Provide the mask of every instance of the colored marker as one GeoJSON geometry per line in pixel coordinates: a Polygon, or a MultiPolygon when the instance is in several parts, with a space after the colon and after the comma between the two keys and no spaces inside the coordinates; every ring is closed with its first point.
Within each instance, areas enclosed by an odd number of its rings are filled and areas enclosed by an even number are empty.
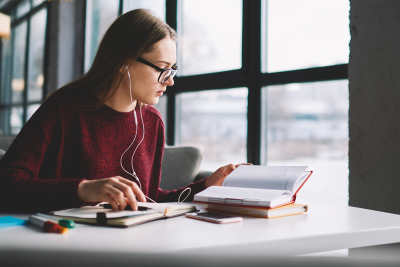
{"type": "Polygon", "coordinates": [[[35,215],[46,218],[51,221],[58,223],[59,225],[63,227],[70,228],[70,229],[75,227],[75,222],[72,220],[68,220],[59,218],[44,214],[39,213],[35,215]]]}
{"type": "Polygon", "coordinates": [[[29,217],[29,222],[37,226],[42,228],[44,232],[53,233],[64,233],[68,231],[68,228],[62,227],[55,223],[47,220],[38,216],[32,215],[30,216],[29,217]]]}

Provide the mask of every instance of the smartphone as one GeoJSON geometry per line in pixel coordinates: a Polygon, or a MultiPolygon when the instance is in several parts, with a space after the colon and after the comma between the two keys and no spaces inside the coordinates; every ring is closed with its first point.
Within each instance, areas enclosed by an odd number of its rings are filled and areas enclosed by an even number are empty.
{"type": "Polygon", "coordinates": [[[188,218],[191,218],[221,224],[228,223],[239,222],[243,220],[243,218],[242,217],[238,217],[226,215],[219,214],[207,212],[203,212],[199,213],[188,213],[184,215],[188,218]]]}

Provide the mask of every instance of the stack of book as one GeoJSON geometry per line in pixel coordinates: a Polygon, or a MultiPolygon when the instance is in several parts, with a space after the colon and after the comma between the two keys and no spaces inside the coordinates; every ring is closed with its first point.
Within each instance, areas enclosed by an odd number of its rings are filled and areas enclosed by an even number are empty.
{"type": "Polygon", "coordinates": [[[221,186],[213,186],[195,195],[194,202],[208,204],[206,209],[212,212],[223,212],[267,218],[274,218],[304,213],[308,210],[308,206],[304,204],[295,204],[296,196],[298,192],[311,175],[313,171],[306,171],[307,166],[265,166],[241,165],[227,176],[221,186]]]}

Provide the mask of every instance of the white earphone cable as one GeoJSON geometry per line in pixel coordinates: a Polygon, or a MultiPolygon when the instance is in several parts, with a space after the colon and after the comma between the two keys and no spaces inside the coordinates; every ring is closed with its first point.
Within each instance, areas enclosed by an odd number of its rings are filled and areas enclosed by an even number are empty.
{"type": "MultiPolygon", "coordinates": [[[[145,134],[145,130],[142,113],[141,106],[140,109],[141,120],[143,128],[143,133],[141,141],[139,142],[132,155],[131,160],[132,173],[128,172],[123,166],[122,162],[124,154],[131,148],[135,141],[137,136],[138,130],[138,125],[136,113],[134,104],[133,103],[132,94],[130,73],[128,68],[126,65],[125,69],[127,70],[129,80],[130,96],[132,107],[134,112],[136,129],[135,136],[131,144],[130,145],[124,152],[121,156],[120,161],[121,168],[128,174],[135,178],[139,184],[139,188],[142,189],[141,183],[134,169],[133,164],[133,158],[136,151],[144,139],[145,134]]],[[[145,197],[155,203],[157,203],[156,202],[147,196],[145,194],[145,197]]]]}

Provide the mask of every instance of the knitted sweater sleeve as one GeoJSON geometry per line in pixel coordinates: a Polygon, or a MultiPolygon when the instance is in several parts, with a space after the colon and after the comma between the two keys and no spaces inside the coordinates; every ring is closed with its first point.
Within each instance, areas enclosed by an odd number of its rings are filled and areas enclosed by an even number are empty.
{"type": "Polygon", "coordinates": [[[63,179],[57,176],[56,165],[61,161],[60,150],[62,149],[63,135],[62,119],[59,103],[50,98],[43,104],[29,120],[22,129],[0,162],[0,200],[2,204],[7,203],[1,207],[1,211],[14,212],[43,212],[75,207],[84,203],[77,198],[77,190],[79,183],[84,179],[63,179]],[[42,166],[45,161],[45,167],[42,166]]]}
{"type": "Polygon", "coordinates": [[[188,201],[193,201],[194,195],[204,190],[205,188],[205,181],[207,178],[204,179],[190,184],[185,187],[175,190],[170,191],[166,191],[159,188],[158,193],[158,202],[178,202],[178,198],[181,203],[183,200],[188,201]],[[187,191],[183,192],[186,188],[190,188],[190,190],[185,190],[187,191]]]}

